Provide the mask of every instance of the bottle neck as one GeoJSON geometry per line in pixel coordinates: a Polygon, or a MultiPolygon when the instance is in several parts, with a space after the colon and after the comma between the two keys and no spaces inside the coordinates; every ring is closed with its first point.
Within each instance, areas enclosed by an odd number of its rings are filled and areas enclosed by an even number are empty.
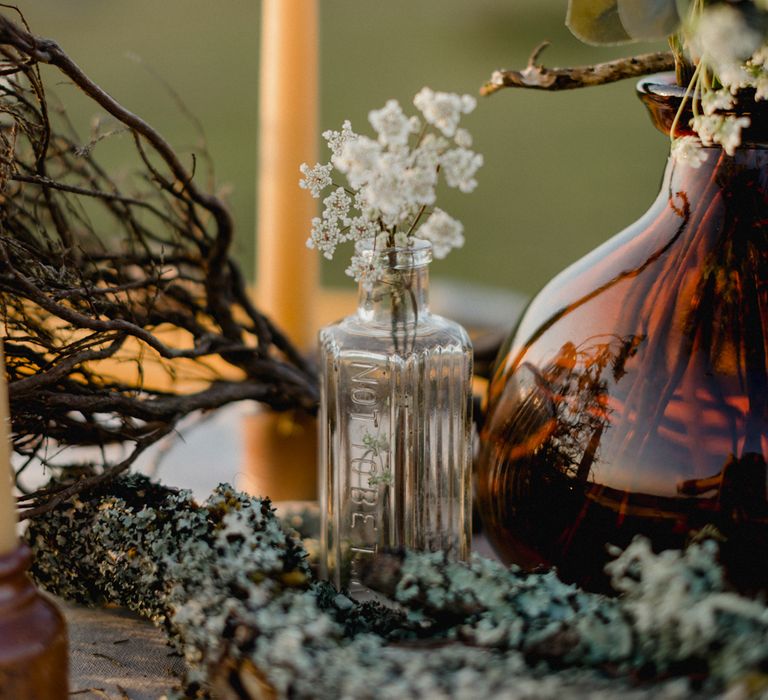
{"type": "MultiPolygon", "coordinates": [[[[667,137],[673,128],[675,137],[696,135],[689,125],[697,108],[702,111],[700,99],[694,96],[691,100],[686,86],[678,85],[674,73],[662,73],[643,77],[637,85],[637,93],[648,110],[654,125],[667,137]]],[[[740,139],[742,146],[768,146],[768,101],[755,99],[754,92],[744,91],[739,93],[734,108],[718,114],[749,117],[749,125],[742,129],[740,139]]]]}
{"type": "Polygon", "coordinates": [[[686,152],[672,152],[667,165],[660,197],[683,218],[688,218],[700,203],[714,202],[723,209],[729,223],[726,229],[730,230],[731,224],[740,230],[754,229],[756,235],[762,228],[763,208],[758,204],[768,196],[768,147],[753,145],[743,146],[735,150],[734,156],[729,156],[719,147],[704,147],[695,143],[687,148],[686,152]]]}
{"type": "Polygon", "coordinates": [[[11,610],[18,609],[21,605],[25,604],[36,596],[36,590],[27,575],[31,560],[31,554],[29,548],[21,543],[16,549],[0,557],[0,614],[4,609],[11,610]]]}
{"type": "Polygon", "coordinates": [[[417,324],[419,320],[429,313],[428,296],[429,273],[427,264],[401,269],[386,268],[379,279],[371,285],[360,284],[358,302],[358,316],[366,322],[390,326],[395,325],[411,326],[417,324]]]}

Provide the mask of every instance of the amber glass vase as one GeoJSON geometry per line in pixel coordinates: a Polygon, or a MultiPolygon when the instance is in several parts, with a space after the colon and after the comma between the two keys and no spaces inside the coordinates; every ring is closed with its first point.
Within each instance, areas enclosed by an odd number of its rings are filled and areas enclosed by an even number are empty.
{"type": "Polygon", "coordinates": [[[66,700],[70,697],[68,685],[68,647],[66,627],[63,616],[52,602],[39,593],[26,574],[31,561],[30,549],[25,545],[20,545],[17,549],[0,557],[0,700],[66,700]]]}
{"type": "MultiPolygon", "coordinates": [[[[658,198],[641,219],[556,277],[534,298],[501,354],[488,393],[476,498],[488,537],[504,560],[528,567],[555,565],[563,578],[594,590],[606,590],[607,544],[626,546],[637,533],[648,536],[657,550],[682,547],[691,537],[708,533],[722,539],[721,556],[731,580],[743,590],[768,588],[768,503],[766,499],[766,456],[768,445],[768,124],[764,103],[742,101],[740,112],[750,115],[753,126],[743,134],[742,146],[730,157],[718,147],[695,147],[686,158],[670,156],[658,198]]],[[[668,134],[683,93],[666,77],[643,80],[637,88],[659,130],[668,134]]],[[[687,125],[690,115],[684,113],[678,123],[687,125]]]]}

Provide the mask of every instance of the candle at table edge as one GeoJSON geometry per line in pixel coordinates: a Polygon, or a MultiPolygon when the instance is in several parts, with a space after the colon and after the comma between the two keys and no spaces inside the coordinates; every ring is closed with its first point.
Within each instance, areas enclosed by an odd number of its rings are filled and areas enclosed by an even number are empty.
{"type": "Polygon", "coordinates": [[[8,554],[18,547],[16,502],[13,493],[13,488],[11,460],[11,427],[3,340],[0,338],[0,556],[8,554]]]}
{"type": "Polygon", "coordinates": [[[317,159],[318,119],[318,0],[262,0],[260,79],[257,250],[257,274],[256,305],[304,352],[314,344],[316,331],[315,304],[318,291],[319,265],[316,253],[305,248],[312,220],[317,211],[316,201],[298,187],[300,163],[306,162],[313,166],[317,159]]]}

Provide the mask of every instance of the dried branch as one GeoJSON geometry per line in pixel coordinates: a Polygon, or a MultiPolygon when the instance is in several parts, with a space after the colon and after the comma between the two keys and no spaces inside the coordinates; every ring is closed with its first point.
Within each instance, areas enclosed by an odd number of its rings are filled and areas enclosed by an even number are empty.
{"type": "Polygon", "coordinates": [[[191,412],[211,410],[237,400],[258,400],[277,410],[296,409],[314,412],[318,399],[315,370],[290,342],[251,302],[242,273],[229,255],[234,225],[224,201],[197,184],[194,167],[187,169],[168,141],[153,127],[97,86],[55,42],[37,36],[0,14],[0,180],[0,315],[4,328],[15,449],[28,463],[36,458],[62,476],[74,473],[53,456],[69,445],[106,446],[133,443],[128,459],[90,469],[88,475],[23,499],[27,516],[44,513],[63,499],[129,468],[138,455],[191,412]],[[81,142],[63,109],[51,109],[38,67],[42,62],[56,68],[117,123],[81,142]],[[137,172],[121,182],[111,176],[94,155],[101,141],[127,131],[133,138],[125,144],[137,172]]]}
{"type": "Polygon", "coordinates": [[[521,71],[511,70],[498,70],[493,73],[491,79],[480,90],[481,95],[488,96],[506,87],[513,87],[553,91],[567,90],[611,83],[626,79],[675,69],[674,55],[670,52],[660,52],[619,59],[598,64],[568,68],[547,68],[537,63],[539,56],[549,46],[549,42],[543,42],[532,53],[525,69],[521,71]]]}
{"type": "Polygon", "coordinates": [[[49,512],[64,502],[87,489],[92,489],[116,477],[127,470],[146,449],[166,435],[171,432],[171,425],[164,425],[137,442],[134,448],[126,458],[119,462],[100,472],[80,476],[68,483],[63,483],[39,490],[33,494],[22,496],[20,500],[20,517],[25,519],[34,518],[49,512]]]}

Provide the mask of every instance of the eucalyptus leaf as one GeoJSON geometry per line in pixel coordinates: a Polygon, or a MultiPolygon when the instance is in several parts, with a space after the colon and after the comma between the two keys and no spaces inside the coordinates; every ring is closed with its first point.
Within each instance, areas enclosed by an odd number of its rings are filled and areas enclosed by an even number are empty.
{"type": "Polygon", "coordinates": [[[622,25],[627,34],[634,40],[658,40],[663,39],[676,31],[680,24],[680,17],[678,13],[678,0],[617,0],[619,17],[622,25]]]}
{"type": "Polygon", "coordinates": [[[596,45],[605,45],[626,43],[632,41],[632,37],[625,30],[620,19],[618,5],[619,0],[569,0],[566,23],[571,32],[579,39],[586,43],[596,45]]]}

